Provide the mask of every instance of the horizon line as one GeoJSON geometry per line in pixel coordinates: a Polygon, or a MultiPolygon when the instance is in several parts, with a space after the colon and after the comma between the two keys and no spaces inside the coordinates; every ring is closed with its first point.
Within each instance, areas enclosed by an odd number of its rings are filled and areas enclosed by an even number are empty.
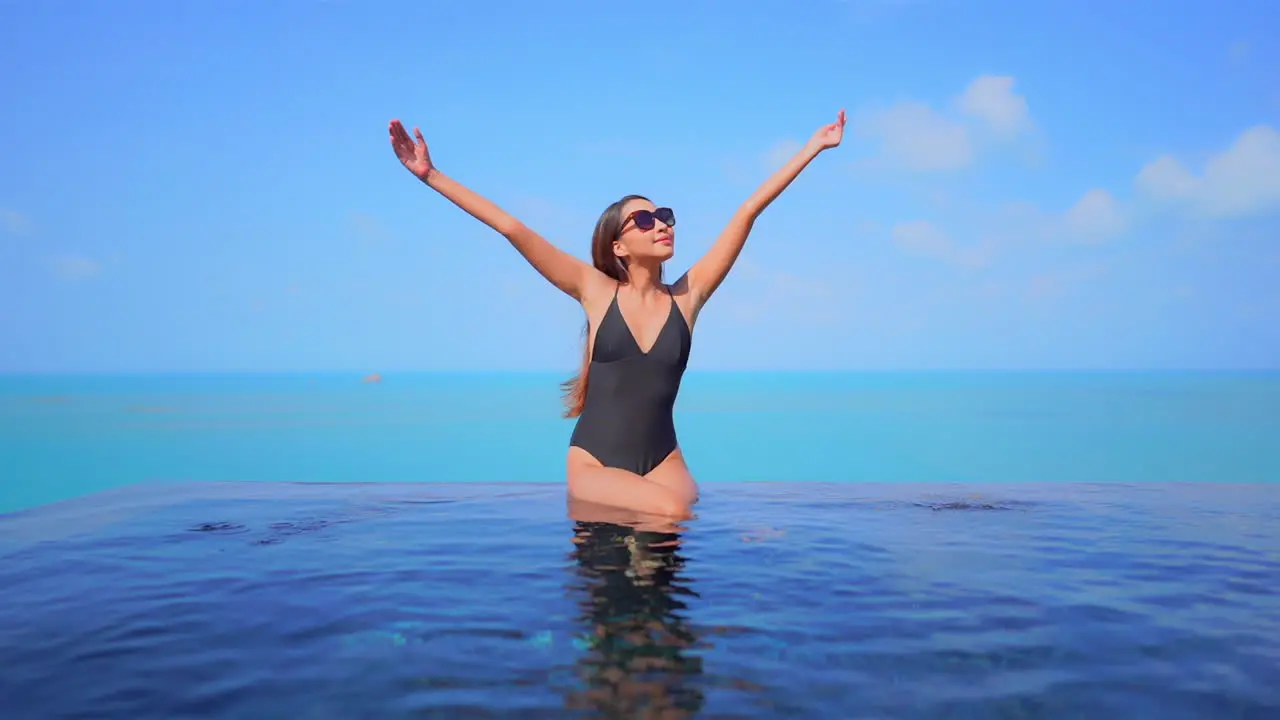
{"type": "MultiPolygon", "coordinates": [[[[942,367],[932,368],[910,367],[826,368],[711,368],[686,370],[686,376],[767,374],[808,375],[900,374],[1017,373],[1032,374],[1063,373],[1273,373],[1280,372],[1280,366],[1175,367],[1163,366],[1064,367],[942,367]]],[[[0,377],[101,376],[284,375],[351,375],[363,377],[378,376],[469,375],[473,376],[494,375],[564,375],[567,371],[556,369],[476,369],[472,368],[398,369],[381,370],[340,368],[240,369],[103,369],[0,370],[0,377]]]]}

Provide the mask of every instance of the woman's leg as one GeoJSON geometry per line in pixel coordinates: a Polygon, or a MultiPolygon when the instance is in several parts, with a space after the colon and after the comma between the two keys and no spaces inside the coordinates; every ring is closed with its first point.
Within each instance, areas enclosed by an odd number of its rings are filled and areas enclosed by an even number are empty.
{"type": "Polygon", "coordinates": [[[597,524],[608,524],[629,527],[637,531],[664,534],[673,534],[682,532],[687,529],[681,525],[681,520],[624,508],[610,506],[589,502],[568,494],[566,499],[569,518],[578,523],[597,524]]]}
{"type": "Polygon", "coordinates": [[[646,475],[644,479],[655,483],[674,493],[677,497],[690,506],[696,503],[699,496],[699,491],[696,483],[684,460],[681,450],[677,448],[655,468],[646,475]]]}
{"type": "MultiPolygon", "coordinates": [[[[677,520],[688,519],[691,515],[692,498],[677,487],[669,487],[667,482],[647,479],[622,469],[605,467],[587,452],[577,447],[570,447],[567,462],[568,493],[573,497],[586,502],[615,507],[677,520]]],[[[662,466],[649,475],[657,474],[662,466]]],[[[670,456],[662,465],[671,462],[670,456]]]]}

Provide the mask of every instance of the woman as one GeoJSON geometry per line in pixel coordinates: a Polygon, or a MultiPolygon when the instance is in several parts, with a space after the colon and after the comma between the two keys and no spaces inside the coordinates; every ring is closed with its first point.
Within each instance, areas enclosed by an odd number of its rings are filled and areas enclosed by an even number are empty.
{"type": "Polygon", "coordinates": [[[421,132],[415,127],[413,139],[397,119],[389,124],[390,141],[398,158],[411,173],[462,209],[503,235],[543,277],[581,304],[587,317],[587,337],[581,374],[566,384],[567,417],[578,417],[565,464],[570,499],[679,520],[688,518],[699,493],[676,441],[672,411],[691,346],[691,331],[703,306],[725,278],[740,252],[757,217],[821,151],[840,145],[846,118],[843,109],[835,122],[819,128],[803,148],[743,203],[707,253],[673,284],[663,284],[662,267],[674,252],[675,213],[635,194],[612,203],[601,215],[593,233],[591,265],[563,251],[491,202],[439,171],[433,164],[421,132]]]}

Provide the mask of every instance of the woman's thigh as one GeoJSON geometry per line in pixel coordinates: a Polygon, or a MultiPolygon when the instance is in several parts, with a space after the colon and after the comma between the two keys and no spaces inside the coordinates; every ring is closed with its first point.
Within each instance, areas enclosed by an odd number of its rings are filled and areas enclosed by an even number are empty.
{"type": "MultiPolygon", "coordinates": [[[[569,495],[582,501],[675,519],[686,519],[690,514],[688,494],[680,491],[680,486],[665,473],[659,480],[652,480],[621,469],[605,467],[588,453],[576,447],[571,447],[567,461],[567,480],[569,495]]],[[[661,465],[650,476],[659,472],[661,465]]],[[[670,457],[663,464],[670,462],[670,457]]]]}
{"type": "Polygon", "coordinates": [[[699,495],[698,487],[684,459],[681,451],[677,448],[644,478],[661,486],[676,494],[682,501],[690,505],[697,502],[699,495]]]}

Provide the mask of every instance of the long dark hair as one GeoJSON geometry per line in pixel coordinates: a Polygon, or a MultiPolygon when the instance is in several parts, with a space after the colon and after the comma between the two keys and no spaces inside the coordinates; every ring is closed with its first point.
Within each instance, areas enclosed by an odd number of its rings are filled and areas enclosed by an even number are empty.
{"type": "MultiPolygon", "coordinates": [[[[614,253],[613,244],[619,236],[623,220],[622,210],[626,203],[633,200],[649,200],[644,196],[632,194],[624,196],[611,204],[602,212],[595,226],[591,241],[593,267],[621,284],[629,283],[629,275],[626,261],[614,253]]],[[[584,344],[581,368],[577,375],[561,384],[566,408],[565,417],[572,418],[581,414],[585,401],[590,365],[590,321],[588,318],[583,329],[584,344]]]]}

